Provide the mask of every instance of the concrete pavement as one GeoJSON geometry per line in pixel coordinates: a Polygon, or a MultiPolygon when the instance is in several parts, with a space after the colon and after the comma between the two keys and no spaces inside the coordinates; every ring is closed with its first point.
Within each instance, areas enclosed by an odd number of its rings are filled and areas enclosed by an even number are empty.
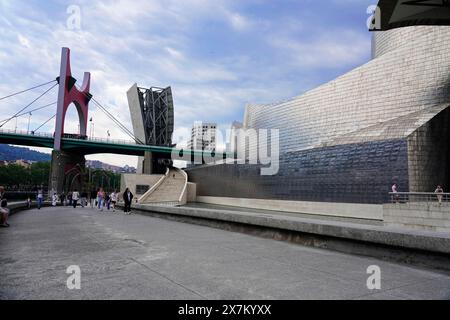
{"type": "Polygon", "coordinates": [[[450,276],[433,270],[427,270],[365,257],[357,256],[283,242],[217,229],[139,215],[128,216],[79,208],[75,209],[58,207],[26,211],[13,215],[10,220],[11,228],[0,229],[0,299],[450,299],[450,276]],[[378,265],[381,269],[381,290],[369,290],[365,284],[369,275],[365,272],[370,265],[378,265]],[[69,290],[65,284],[69,275],[65,270],[71,265],[78,265],[81,270],[81,290],[69,290]]]}

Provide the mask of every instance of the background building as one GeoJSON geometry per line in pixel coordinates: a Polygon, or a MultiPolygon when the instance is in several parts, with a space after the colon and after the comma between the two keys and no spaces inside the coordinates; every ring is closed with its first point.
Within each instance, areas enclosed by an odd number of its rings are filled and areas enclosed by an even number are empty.
{"type": "Polygon", "coordinates": [[[234,154],[236,158],[238,150],[237,134],[238,130],[243,129],[243,123],[238,121],[233,121],[233,122],[230,129],[230,139],[228,143],[227,141],[226,148],[226,152],[229,154],[234,154]]]}
{"type": "Polygon", "coordinates": [[[190,180],[197,183],[197,193],[201,196],[309,201],[351,202],[356,203],[381,203],[387,201],[391,183],[399,183],[399,191],[433,191],[438,183],[450,188],[449,108],[450,100],[450,27],[418,26],[375,33],[373,41],[372,60],[332,81],[299,96],[282,102],[262,105],[251,104],[246,107],[244,118],[244,128],[265,129],[278,129],[280,133],[280,170],[276,176],[261,176],[259,165],[230,165],[222,164],[192,168],[188,172],[190,180]]]}
{"type": "Polygon", "coordinates": [[[201,150],[211,151],[216,149],[216,141],[217,123],[207,123],[198,121],[194,123],[191,132],[191,138],[188,144],[188,149],[201,150]]]}

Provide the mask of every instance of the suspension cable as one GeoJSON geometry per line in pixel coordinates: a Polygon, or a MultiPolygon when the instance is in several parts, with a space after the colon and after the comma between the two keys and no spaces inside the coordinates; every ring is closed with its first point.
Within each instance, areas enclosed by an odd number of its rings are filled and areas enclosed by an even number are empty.
{"type": "MultiPolygon", "coordinates": [[[[94,98],[92,96],[88,96],[88,94],[84,92],[83,92],[85,96],[91,98],[91,99],[98,108],[110,118],[113,122],[117,124],[122,131],[129,136],[139,144],[145,145],[144,144],[146,143],[144,143],[139,139],[129,130],[117,119],[99,102],[94,98]]],[[[81,90],[81,89],[77,84],[76,86],[81,90]]]]}
{"type": "Polygon", "coordinates": [[[134,140],[140,144],[145,144],[139,139],[129,130],[104,107],[96,100],[94,99],[92,99],[94,102],[99,108],[102,111],[112,120],[118,125],[120,129],[134,140]]]}
{"type": "Polygon", "coordinates": [[[0,125],[0,128],[4,126],[7,123],[14,118],[19,114],[21,113],[30,106],[41,98],[51,90],[59,84],[57,83],[55,84],[40,95],[30,103],[20,110],[15,114],[11,117],[5,121],[0,125]]]}
{"type": "MultiPolygon", "coordinates": [[[[58,102],[54,102],[49,104],[33,109],[23,113],[19,114],[16,116],[17,118],[27,114],[30,113],[46,108],[53,105],[57,103],[58,102]]],[[[9,119],[3,119],[5,120],[1,120],[0,123],[7,121],[9,119]]]]}
{"type": "Polygon", "coordinates": [[[53,116],[48,119],[43,123],[36,129],[33,131],[31,131],[35,133],[36,132],[51,120],[55,117],[56,117],[56,114],[53,115],[53,116]]]}
{"type": "Polygon", "coordinates": [[[55,80],[57,79],[50,81],[46,83],[38,85],[28,89],[18,92],[5,96],[0,98],[0,101],[16,95],[30,91],[35,89],[49,84],[58,80],[55,80]]]}

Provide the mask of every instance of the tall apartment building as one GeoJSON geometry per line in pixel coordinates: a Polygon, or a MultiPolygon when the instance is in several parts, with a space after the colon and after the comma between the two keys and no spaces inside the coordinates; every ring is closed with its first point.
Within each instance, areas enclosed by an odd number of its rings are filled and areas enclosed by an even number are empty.
{"type": "Polygon", "coordinates": [[[211,151],[216,149],[216,139],[217,123],[205,123],[200,121],[196,121],[193,126],[191,133],[191,139],[188,144],[188,149],[201,150],[211,151]]]}

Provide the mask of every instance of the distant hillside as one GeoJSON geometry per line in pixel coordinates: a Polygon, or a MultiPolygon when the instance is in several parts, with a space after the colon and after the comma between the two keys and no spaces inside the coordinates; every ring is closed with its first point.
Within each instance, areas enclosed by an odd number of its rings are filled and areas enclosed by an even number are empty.
{"type": "Polygon", "coordinates": [[[9,146],[11,145],[0,144],[0,160],[12,161],[16,160],[25,159],[23,160],[42,162],[46,162],[51,160],[51,156],[52,155],[32,150],[28,148],[9,146]]]}
{"type": "MultiPolygon", "coordinates": [[[[0,144],[0,161],[5,161],[26,160],[36,162],[44,162],[51,161],[51,156],[52,155],[32,150],[28,148],[11,146],[10,145],[0,144]]],[[[86,163],[87,167],[95,168],[100,169],[121,173],[135,173],[136,169],[133,167],[127,165],[123,167],[107,164],[97,160],[87,160],[86,163]]]]}

